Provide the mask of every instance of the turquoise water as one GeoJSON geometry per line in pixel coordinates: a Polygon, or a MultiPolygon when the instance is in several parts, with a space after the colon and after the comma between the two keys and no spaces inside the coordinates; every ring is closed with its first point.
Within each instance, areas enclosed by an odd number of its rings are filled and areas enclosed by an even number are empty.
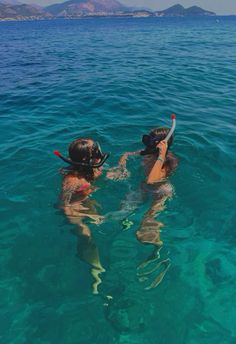
{"type": "Polygon", "coordinates": [[[217,22],[215,18],[189,19],[90,19],[70,21],[0,22],[1,43],[0,47],[1,165],[1,213],[0,250],[1,269],[0,296],[0,343],[60,343],[73,344],[104,343],[181,344],[210,343],[232,344],[236,342],[235,324],[236,274],[235,160],[236,108],[236,18],[222,17],[217,22]],[[99,288],[100,294],[96,296],[91,293],[90,267],[78,259],[76,246],[77,240],[73,233],[73,225],[69,224],[58,207],[61,178],[58,171],[62,164],[51,152],[56,148],[65,154],[69,141],[80,136],[90,136],[101,143],[103,150],[112,152],[106,168],[115,165],[121,153],[141,148],[140,137],[150,129],[159,125],[169,125],[171,112],[176,112],[178,120],[173,150],[179,159],[179,167],[170,180],[175,190],[174,198],[168,202],[158,219],[165,224],[161,234],[164,245],[160,257],[171,260],[171,266],[160,285],[149,291],[145,290],[146,282],[141,283],[137,276],[137,267],[154,249],[150,246],[140,244],[134,236],[144,213],[150,205],[150,200],[140,198],[140,181],[144,180],[139,158],[131,158],[128,166],[133,176],[126,181],[115,182],[101,178],[97,183],[99,189],[93,196],[101,205],[101,214],[110,214],[104,224],[91,227],[106,272],[102,276],[103,283],[99,288]],[[127,232],[122,229],[122,214],[121,208],[134,224],[127,232]]]}

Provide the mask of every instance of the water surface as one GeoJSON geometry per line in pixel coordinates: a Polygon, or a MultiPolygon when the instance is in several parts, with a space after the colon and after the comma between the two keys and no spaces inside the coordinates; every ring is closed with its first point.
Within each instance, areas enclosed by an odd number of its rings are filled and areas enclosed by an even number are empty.
{"type": "Polygon", "coordinates": [[[66,21],[0,22],[1,44],[0,48],[1,164],[1,232],[0,332],[1,343],[64,343],[68,344],[105,343],[231,344],[236,342],[234,301],[235,297],[236,229],[235,206],[235,167],[236,21],[235,17],[209,18],[200,19],[166,18],[128,19],[87,19],[66,21]],[[132,177],[125,181],[117,183],[102,178],[96,183],[100,188],[93,196],[102,206],[101,215],[119,210],[124,202],[134,224],[129,231],[123,231],[120,217],[111,216],[102,226],[91,226],[105,270],[99,296],[92,295],[89,267],[78,259],[76,252],[76,237],[72,234],[73,229],[57,206],[61,180],[58,170],[63,164],[51,153],[55,148],[66,154],[67,145],[76,137],[89,136],[100,142],[104,151],[112,151],[107,168],[116,164],[121,152],[141,149],[141,136],[153,127],[170,124],[169,115],[176,112],[178,120],[173,150],[179,159],[179,167],[170,180],[175,189],[175,194],[158,218],[165,224],[162,232],[163,248],[160,255],[171,260],[171,266],[163,281],[156,289],[145,291],[145,283],[139,283],[136,268],[152,251],[152,247],[139,244],[134,235],[144,213],[150,204],[150,199],[139,201],[140,186],[143,176],[139,158],[132,158],[128,164],[132,177]],[[132,204],[137,201],[137,209],[132,209],[132,204]],[[105,295],[111,295],[114,299],[108,300],[105,295]]]}

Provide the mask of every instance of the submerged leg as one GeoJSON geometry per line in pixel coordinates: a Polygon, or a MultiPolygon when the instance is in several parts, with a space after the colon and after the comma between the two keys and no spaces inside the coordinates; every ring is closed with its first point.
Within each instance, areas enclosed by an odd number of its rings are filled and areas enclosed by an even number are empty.
{"type": "Polygon", "coordinates": [[[161,228],[165,225],[159,221],[155,218],[158,213],[164,209],[166,200],[171,195],[165,195],[158,199],[154,199],[151,207],[145,214],[142,222],[139,229],[136,233],[136,236],[139,241],[145,244],[153,244],[155,247],[154,251],[151,256],[147,258],[144,262],[139,265],[137,269],[137,275],[141,281],[147,280],[147,278],[153,274],[156,270],[161,269],[161,270],[150,285],[144,289],[148,290],[157,287],[162,281],[164,277],[170,266],[170,258],[160,261],[160,251],[163,245],[163,243],[160,237],[161,228]]]}
{"type": "Polygon", "coordinates": [[[160,238],[160,236],[161,228],[165,225],[159,221],[157,221],[155,217],[160,211],[164,209],[165,205],[165,202],[168,197],[165,196],[158,200],[153,200],[152,206],[151,207],[145,214],[142,222],[139,229],[136,233],[136,235],[137,239],[143,243],[147,244],[147,243],[159,246],[163,245],[163,243],[160,238]]]}
{"type": "Polygon", "coordinates": [[[105,272],[105,270],[102,266],[100,260],[98,249],[92,237],[89,229],[87,225],[83,223],[82,222],[82,226],[80,226],[79,230],[77,233],[78,238],[77,249],[77,253],[80,259],[85,262],[89,264],[92,268],[91,269],[91,275],[93,276],[94,280],[92,287],[93,293],[96,294],[98,293],[98,285],[101,284],[100,273],[105,272]]]}
{"type": "Polygon", "coordinates": [[[144,261],[144,262],[139,265],[137,269],[138,271],[146,268],[149,264],[154,262],[160,259],[160,251],[162,247],[163,246],[158,246],[160,247],[156,247],[151,255],[145,260],[144,261]]]}
{"type": "Polygon", "coordinates": [[[163,243],[160,238],[160,235],[161,229],[164,225],[153,217],[145,216],[144,219],[141,224],[140,228],[136,233],[136,235],[137,239],[143,243],[148,244],[152,244],[160,246],[164,244],[163,243]]]}
{"type": "Polygon", "coordinates": [[[90,219],[93,223],[98,225],[102,223],[103,217],[97,214],[93,202],[87,202],[85,205],[79,202],[69,206],[64,207],[64,211],[68,218],[71,223],[77,225],[72,232],[78,237],[77,248],[77,253],[79,258],[83,261],[87,263],[91,266],[91,274],[94,280],[92,287],[93,293],[97,294],[99,284],[101,284],[100,273],[105,272],[105,270],[102,266],[100,260],[98,249],[95,242],[92,237],[91,232],[87,224],[82,221],[86,218],[90,219]]]}

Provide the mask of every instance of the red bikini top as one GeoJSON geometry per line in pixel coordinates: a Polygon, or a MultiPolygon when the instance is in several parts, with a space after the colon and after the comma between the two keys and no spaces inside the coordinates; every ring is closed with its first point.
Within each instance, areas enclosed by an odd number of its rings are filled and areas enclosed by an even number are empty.
{"type": "Polygon", "coordinates": [[[78,193],[82,192],[89,188],[90,186],[90,184],[88,183],[83,184],[78,190],[75,191],[78,193]]]}

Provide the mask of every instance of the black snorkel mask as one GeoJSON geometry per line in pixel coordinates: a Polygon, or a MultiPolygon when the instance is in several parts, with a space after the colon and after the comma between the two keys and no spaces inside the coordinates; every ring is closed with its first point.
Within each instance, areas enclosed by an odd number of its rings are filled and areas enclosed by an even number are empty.
{"type": "Polygon", "coordinates": [[[142,150],[140,154],[142,155],[157,154],[158,154],[158,147],[156,147],[157,145],[160,141],[160,137],[151,133],[152,134],[147,134],[143,135],[142,139],[142,143],[147,147],[143,150],[142,150]]]}
{"type": "Polygon", "coordinates": [[[152,147],[156,146],[156,144],[160,141],[160,137],[159,136],[154,134],[155,133],[149,133],[151,134],[147,134],[143,135],[142,139],[142,143],[147,147],[152,147]]]}
{"type": "Polygon", "coordinates": [[[172,126],[166,137],[164,138],[159,135],[155,135],[154,133],[143,135],[142,139],[142,143],[146,146],[145,150],[141,151],[141,155],[155,154],[159,154],[159,150],[157,146],[158,143],[163,140],[168,141],[174,132],[176,125],[176,118],[175,114],[172,114],[171,116],[172,122],[172,126]]]}
{"type": "Polygon", "coordinates": [[[98,142],[95,142],[92,148],[91,157],[87,160],[89,161],[83,161],[79,162],[77,161],[73,161],[69,158],[64,157],[59,151],[55,150],[53,153],[65,162],[69,164],[74,167],[81,167],[94,168],[98,168],[102,166],[108,158],[110,154],[108,153],[102,153],[101,148],[98,142]],[[100,161],[96,163],[95,160],[97,160],[100,159],[100,161]]]}

